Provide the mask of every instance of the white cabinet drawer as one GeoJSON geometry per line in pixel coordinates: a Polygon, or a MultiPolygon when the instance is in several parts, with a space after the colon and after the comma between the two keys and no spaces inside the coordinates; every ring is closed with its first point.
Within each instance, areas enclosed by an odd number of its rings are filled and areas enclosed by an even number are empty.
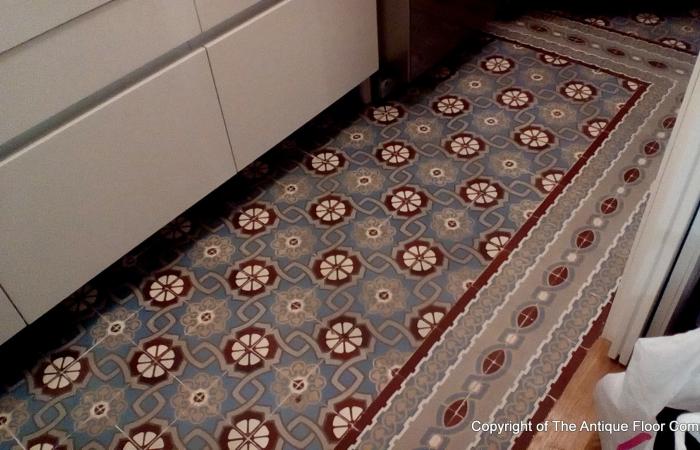
{"type": "Polygon", "coordinates": [[[0,108],[4,113],[0,125],[0,144],[16,136],[165,53],[199,34],[200,30],[192,0],[114,0],[0,55],[0,108]]]}
{"type": "Polygon", "coordinates": [[[58,2],[54,0],[1,0],[2,15],[0,13],[0,52],[22,43],[57,26],[69,21],[111,0],[75,0],[58,2]]]}
{"type": "Polygon", "coordinates": [[[0,344],[2,344],[26,326],[26,325],[14,307],[1,289],[0,290],[0,344]]]}
{"type": "Polygon", "coordinates": [[[286,0],[236,28],[206,46],[210,59],[238,169],[240,170],[377,70],[376,4],[374,0],[286,0]]]}
{"type": "Polygon", "coordinates": [[[195,0],[196,5],[201,25],[203,32],[222,22],[238,14],[253,5],[266,0],[195,0]]]}
{"type": "Polygon", "coordinates": [[[64,126],[1,163],[0,170],[0,282],[26,319],[31,322],[184,210],[192,205],[234,174],[235,170],[205,51],[200,49],[64,126]]]}

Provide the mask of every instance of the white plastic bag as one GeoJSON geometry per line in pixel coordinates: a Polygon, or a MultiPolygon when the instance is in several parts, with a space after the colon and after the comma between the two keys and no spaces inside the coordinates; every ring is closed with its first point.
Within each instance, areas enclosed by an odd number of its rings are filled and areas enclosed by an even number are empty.
{"type": "MultiPolygon", "coordinates": [[[[688,411],[700,411],[700,328],[689,332],[670,336],[639,339],[635,345],[633,354],[626,372],[606,375],[597,384],[595,398],[599,419],[607,423],[628,423],[628,430],[610,433],[604,432],[599,433],[603,450],[621,450],[632,449],[639,450],[652,449],[656,433],[654,425],[658,426],[655,417],[665,406],[688,411]]],[[[696,420],[699,416],[695,414],[686,414],[679,422],[696,420]]],[[[692,433],[696,438],[700,437],[700,433],[692,433]]]]}

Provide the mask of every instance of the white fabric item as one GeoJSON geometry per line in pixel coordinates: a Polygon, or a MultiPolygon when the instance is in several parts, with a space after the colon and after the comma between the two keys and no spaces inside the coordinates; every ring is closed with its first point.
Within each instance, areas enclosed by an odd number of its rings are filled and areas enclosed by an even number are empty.
{"type": "MultiPolygon", "coordinates": [[[[633,429],[634,421],[643,421],[648,424],[656,424],[655,416],[666,406],[689,411],[700,411],[700,328],[689,332],[670,336],[640,339],[636,342],[631,360],[625,372],[607,375],[598,382],[595,394],[596,407],[600,420],[610,424],[627,423],[630,429],[626,432],[599,432],[603,450],[616,450],[620,444],[626,442],[645,431],[640,429],[633,429]]],[[[655,436],[655,431],[647,431],[652,438],[632,448],[636,450],[652,449],[655,436]]]]}
{"type": "MultiPolygon", "coordinates": [[[[700,413],[686,413],[678,416],[676,420],[680,423],[687,424],[696,424],[700,423],[700,413]]],[[[681,430],[674,432],[675,450],[687,450],[685,443],[686,433],[681,430]]],[[[691,433],[696,441],[700,441],[700,433],[693,431],[689,432],[691,433]]]]}

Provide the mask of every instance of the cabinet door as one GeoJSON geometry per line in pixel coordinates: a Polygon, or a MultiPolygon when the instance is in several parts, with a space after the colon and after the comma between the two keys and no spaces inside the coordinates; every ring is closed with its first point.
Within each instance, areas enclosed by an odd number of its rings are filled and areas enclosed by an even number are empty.
{"type": "Polygon", "coordinates": [[[0,16],[0,52],[22,43],[66,22],[71,20],[109,1],[110,0],[72,0],[68,2],[57,2],[53,0],[3,0],[2,5],[3,12],[0,16]]]}
{"type": "Polygon", "coordinates": [[[26,319],[31,322],[234,174],[234,165],[205,51],[201,49],[159,72],[0,163],[0,282],[26,319]]]}
{"type": "Polygon", "coordinates": [[[0,144],[13,138],[141,67],[199,34],[200,30],[192,0],[113,0],[0,55],[0,105],[5,113],[0,121],[0,144]]]}
{"type": "Polygon", "coordinates": [[[0,344],[2,344],[25,327],[25,323],[7,297],[4,293],[2,289],[0,289],[0,344]]]}
{"type": "Polygon", "coordinates": [[[376,5],[374,0],[286,0],[229,32],[206,46],[210,59],[238,169],[243,168],[369,76],[378,68],[377,50],[376,5]]]}

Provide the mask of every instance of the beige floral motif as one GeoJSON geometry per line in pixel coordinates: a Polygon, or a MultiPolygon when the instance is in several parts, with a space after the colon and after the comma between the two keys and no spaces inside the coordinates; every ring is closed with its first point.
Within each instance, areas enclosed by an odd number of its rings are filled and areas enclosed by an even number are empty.
{"type": "Polygon", "coordinates": [[[457,170],[453,162],[430,161],[419,165],[418,172],[418,177],[423,183],[435,185],[439,186],[443,186],[456,180],[457,170]]]}
{"type": "Polygon", "coordinates": [[[509,71],[513,68],[514,64],[511,60],[502,56],[498,55],[494,55],[482,61],[481,66],[488,71],[499,74],[504,73],[509,71]]]}
{"type": "Polygon", "coordinates": [[[567,59],[563,57],[557,56],[555,55],[542,53],[539,58],[544,62],[558,67],[562,67],[570,64],[571,62],[567,59]]]}
{"type": "Polygon", "coordinates": [[[275,237],[271,244],[277,257],[283,257],[291,259],[297,259],[311,253],[313,248],[314,237],[310,229],[293,226],[282,231],[276,233],[275,237]]]}
{"type": "Polygon", "coordinates": [[[276,295],[275,303],[272,305],[271,309],[277,321],[281,324],[288,324],[292,326],[297,327],[308,321],[313,321],[321,303],[314,293],[313,289],[303,289],[299,287],[292,287],[291,289],[281,292],[276,295]]]}
{"type": "Polygon", "coordinates": [[[339,147],[349,146],[355,148],[360,148],[373,143],[374,133],[370,127],[360,126],[352,126],[342,131],[339,138],[342,143],[339,147]]]}
{"type": "Polygon", "coordinates": [[[510,109],[515,110],[527,108],[532,103],[534,98],[532,94],[519,88],[510,88],[503,91],[497,98],[498,102],[510,109]]]}
{"type": "Polygon", "coordinates": [[[325,225],[334,225],[339,223],[352,214],[353,209],[349,201],[338,196],[334,195],[327,195],[320,198],[309,207],[309,213],[313,219],[325,225]]]}
{"type": "Polygon", "coordinates": [[[320,373],[318,365],[306,363],[302,361],[295,361],[289,366],[276,369],[276,378],[272,385],[271,389],[277,396],[279,404],[283,404],[284,407],[289,407],[297,411],[301,411],[305,409],[310,405],[317,404],[321,399],[321,391],[326,386],[326,381],[320,373]]]}
{"type": "Polygon", "coordinates": [[[573,146],[563,148],[562,152],[565,159],[567,161],[572,165],[577,162],[586,151],[586,147],[573,146]]]}
{"type": "MultiPolygon", "coordinates": [[[[696,27],[690,24],[686,23],[674,23],[671,25],[673,29],[678,31],[680,34],[691,35],[695,33],[697,29],[696,27]]],[[[688,43],[688,48],[685,50],[691,50],[692,46],[688,43]]]]}
{"type": "Polygon", "coordinates": [[[275,188],[275,195],[279,201],[291,204],[306,199],[311,191],[308,181],[302,177],[286,177],[278,182],[275,188]]]}
{"type": "Polygon", "coordinates": [[[341,285],[351,281],[354,276],[357,275],[361,268],[361,264],[358,258],[350,252],[342,249],[328,251],[318,256],[320,257],[314,263],[313,270],[317,278],[331,285],[341,285]]]}
{"type": "Polygon", "coordinates": [[[459,84],[462,91],[469,94],[482,95],[490,93],[494,91],[493,82],[489,78],[481,75],[470,75],[462,79],[459,84]]]}
{"type": "Polygon", "coordinates": [[[206,298],[201,301],[196,303],[189,303],[186,311],[180,320],[185,329],[186,335],[195,335],[204,338],[211,336],[209,335],[220,333],[224,331],[226,322],[231,314],[226,301],[210,298],[206,298]]]}
{"type": "Polygon", "coordinates": [[[465,201],[470,203],[479,208],[487,208],[496,204],[504,197],[504,192],[499,183],[490,180],[486,178],[479,178],[468,181],[460,190],[460,195],[465,201]]]}
{"type": "Polygon", "coordinates": [[[583,130],[584,134],[592,138],[595,138],[601,135],[606,129],[609,123],[607,119],[601,119],[597,118],[599,119],[594,119],[590,120],[584,125],[583,130]]]}
{"type": "Polygon", "coordinates": [[[511,129],[511,120],[506,116],[504,112],[486,111],[474,115],[472,125],[478,130],[484,133],[498,134],[511,129]]]}
{"type": "Polygon", "coordinates": [[[514,136],[517,142],[528,149],[540,151],[550,147],[554,140],[554,136],[550,131],[534,125],[530,125],[517,131],[514,136]]]}
{"type": "Polygon", "coordinates": [[[405,302],[407,297],[407,293],[400,280],[388,278],[381,276],[368,282],[363,285],[361,298],[367,310],[371,314],[377,314],[385,316],[391,315],[393,312],[401,310],[405,308],[405,302]]]}
{"type": "Polygon", "coordinates": [[[499,175],[510,177],[517,177],[524,174],[529,173],[529,162],[521,153],[509,151],[500,151],[492,154],[489,161],[491,168],[499,175]]]}
{"type": "Polygon", "coordinates": [[[193,265],[208,269],[212,269],[220,265],[228,264],[235,249],[231,240],[225,237],[215,235],[211,235],[205,239],[199,240],[196,244],[190,255],[193,265]]]}
{"type": "Polygon", "coordinates": [[[391,105],[381,105],[371,110],[371,119],[381,124],[388,124],[393,123],[404,115],[403,109],[399,106],[391,105]]]}
{"type": "Polygon", "coordinates": [[[444,147],[450,154],[462,158],[472,158],[478,156],[480,152],[484,151],[485,147],[485,143],[479,138],[468,133],[461,133],[451,137],[448,141],[445,142],[444,147]]]}
{"type": "Polygon", "coordinates": [[[548,103],[541,107],[539,111],[540,116],[545,123],[560,126],[573,124],[577,122],[577,112],[570,105],[562,103],[548,103]]]}
{"type": "Polygon", "coordinates": [[[584,20],[585,22],[602,27],[604,27],[609,26],[609,25],[608,21],[603,18],[599,17],[586,17],[584,20]]]}
{"type": "Polygon", "coordinates": [[[436,119],[418,118],[407,123],[406,130],[407,134],[410,136],[412,141],[426,141],[431,140],[439,136],[441,136],[443,127],[436,119]]]}
{"type": "Polygon", "coordinates": [[[421,209],[427,205],[428,201],[426,195],[420,191],[410,186],[394,188],[387,196],[385,200],[385,203],[390,210],[401,216],[409,217],[419,213],[421,209]]]}
{"type": "Polygon", "coordinates": [[[606,102],[604,108],[605,111],[609,113],[611,117],[614,117],[627,103],[629,99],[623,96],[613,96],[615,97],[606,98],[606,102]]]}
{"type": "Polygon", "coordinates": [[[459,241],[465,238],[472,229],[473,221],[467,215],[466,211],[449,208],[446,208],[433,214],[431,226],[440,238],[455,241],[459,241]]]}
{"type": "Polygon", "coordinates": [[[531,200],[524,200],[519,203],[515,205],[510,208],[509,216],[510,220],[514,222],[518,227],[525,223],[540,204],[539,202],[531,200]]]}
{"type": "Polygon", "coordinates": [[[543,84],[547,83],[551,81],[551,77],[549,72],[545,70],[537,68],[538,69],[528,69],[525,74],[525,78],[527,81],[534,82],[538,84],[543,84]]]}
{"type": "Polygon", "coordinates": [[[411,355],[406,352],[400,352],[396,350],[391,350],[384,355],[376,358],[373,363],[373,367],[370,371],[369,376],[370,380],[375,384],[378,392],[382,391],[386,386],[395,376],[411,355]]]}
{"type": "Polygon", "coordinates": [[[651,13],[640,13],[635,16],[635,20],[640,23],[647,25],[656,25],[661,22],[661,18],[655,14],[651,13]]]}
{"type": "Polygon", "coordinates": [[[388,220],[382,220],[375,217],[371,217],[354,224],[353,231],[353,235],[354,239],[360,247],[370,248],[375,250],[393,243],[396,232],[395,228],[391,226],[388,220]]]}
{"type": "Polygon", "coordinates": [[[0,441],[12,440],[13,435],[17,435],[18,430],[27,420],[29,416],[26,403],[8,395],[4,395],[0,400],[0,441]]]}
{"type": "Polygon", "coordinates": [[[659,41],[665,45],[671,47],[681,50],[688,50],[692,47],[687,42],[674,38],[663,38],[659,41]]]}
{"type": "Polygon", "coordinates": [[[113,388],[107,385],[103,385],[96,389],[85,393],[81,398],[78,406],[72,410],[71,415],[74,421],[77,430],[84,431],[93,436],[95,436],[112,427],[119,422],[119,418],[127,406],[125,399],[124,391],[113,388]]]}
{"type": "Polygon", "coordinates": [[[208,418],[220,415],[221,405],[226,396],[226,392],[220,377],[211,375],[204,373],[199,373],[189,380],[184,380],[178,389],[178,393],[171,399],[171,404],[175,408],[178,419],[187,421],[198,424],[202,422],[208,418]]]}
{"type": "Polygon", "coordinates": [[[93,328],[91,333],[95,341],[101,341],[101,344],[108,348],[113,349],[127,343],[131,343],[135,332],[140,328],[141,324],[136,313],[120,307],[109,313],[105,314],[93,328]]]}
{"type": "Polygon", "coordinates": [[[469,107],[469,103],[465,100],[452,95],[447,95],[441,97],[434,102],[432,106],[435,111],[447,117],[454,117],[466,111],[469,107]]]}
{"type": "Polygon", "coordinates": [[[465,267],[457,271],[450,273],[448,277],[447,291],[457,299],[461,298],[471,286],[473,282],[477,279],[481,272],[481,270],[470,267],[465,267]]]}
{"type": "Polygon", "coordinates": [[[344,179],[344,183],[348,190],[353,193],[369,194],[369,193],[381,190],[385,179],[379,170],[366,168],[361,168],[347,173],[344,179]]]}
{"type": "Polygon", "coordinates": [[[596,88],[591,85],[580,82],[574,81],[570,81],[560,88],[560,92],[566,97],[578,102],[582,102],[589,101],[597,92],[596,88]]]}

